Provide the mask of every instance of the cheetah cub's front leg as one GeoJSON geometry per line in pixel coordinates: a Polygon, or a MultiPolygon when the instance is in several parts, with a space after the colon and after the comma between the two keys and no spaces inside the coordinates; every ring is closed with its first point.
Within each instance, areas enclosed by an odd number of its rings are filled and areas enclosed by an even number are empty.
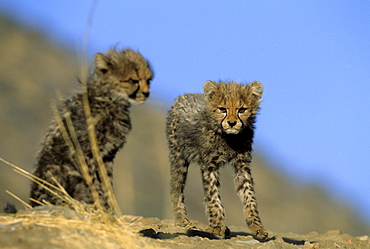
{"type": "Polygon", "coordinates": [[[225,226],[225,215],[224,208],[221,202],[220,191],[219,171],[217,165],[213,165],[208,167],[202,167],[201,169],[203,186],[204,190],[205,198],[205,209],[209,224],[208,228],[205,231],[221,237],[222,238],[229,237],[230,233],[229,229],[225,226]]]}
{"type": "Polygon", "coordinates": [[[257,207],[257,203],[256,199],[254,195],[254,184],[253,179],[251,174],[251,170],[249,166],[241,164],[241,165],[236,164],[234,167],[235,173],[235,183],[238,194],[242,203],[246,219],[246,222],[252,233],[256,235],[260,239],[265,239],[269,236],[267,230],[263,226],[259,214],[257,207]]]}

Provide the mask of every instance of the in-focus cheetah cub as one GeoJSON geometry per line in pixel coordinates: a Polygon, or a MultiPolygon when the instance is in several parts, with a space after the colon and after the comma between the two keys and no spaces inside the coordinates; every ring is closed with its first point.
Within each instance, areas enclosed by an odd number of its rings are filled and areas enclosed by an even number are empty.
{"type": "Polygon", "coordinates": [[[208,232],[225,238],[229,231],[225,224],[224,208],[221,203],[220,196],[219,168],[226,163],[233,166],[235,173],[235,181],[237,192],[242,202],[247,223],[252,232],[260,239],[267,239],[268,231],[262,225],[257,208],[257,203],[254,192],[254,185],[250,169],[255,118],[258,111],[263,89],[262,83],[254,82],[248,85],[239,84],[232,82],[218,84],[214,82],[208,81],[204,84],[204,94],[186,94],[177,98],[170,111],[167,126],[167,133],[170,151],[171,177],[171,200],[176,224],[183,227],[193,227],[188,218],[184,198],[184,190],[189,164],[194,162],[200,165],[205,196],[205,207],[209,222],[208,232]]]}
{"type": "MultiPolygon", "coordinates": [[[[126,141],[126,137],[131,128],[129,109],[132,103],[143,103],[149,96],[149,85],[153,75],[148,61],[143,58],[141,54],[129,49],[118,51],[112,49],[105,55],[99,53],[94,56],[95,71],[87,81],[87,93],[93,122],[102,159],[106,168],[107,174],[112,185],[112,162],[118,150],[122,148],[126,141]]],[[[77,164],[74,152],[67,145],[62,135],[61,130],[56,121],[54,120],[42,142],[42,147],[38,154],[34,175],[49,182],[55,184],[51,179],[52,175],[74,199],[88,203],[93,203],[92,195],[85,181],[77,164]]],[[[103,186],[91,149],[83,104],[83,93],[81,91],[62,101],[59,112],[65,126],[68,115],[71,119],[89,171],[102,203],[108,211],[112,209],[107,202],[107,195],[103,186]]],[[[56,205],[62,204],[60,199],[38,184],[32,183],[30,197],[42,202],[44,200],[56,205]]],[[[39,204],[31,202],[32,207],[39,204]]]]}

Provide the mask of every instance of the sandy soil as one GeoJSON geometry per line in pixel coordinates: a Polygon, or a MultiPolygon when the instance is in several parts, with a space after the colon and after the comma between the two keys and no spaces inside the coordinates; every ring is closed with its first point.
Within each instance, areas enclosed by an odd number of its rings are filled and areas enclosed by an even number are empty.
{"type": "MultiPolygon", "coordinates": [[[[173,220],[162,220],[156,219],[144,218],[137,221],[141,234],[146,237],[153,238],[159,241],[158,244],[163,245],[169,248],[247,248],[325,248],[370,248],[370,243],[369,236],[362,236],[354,237],[350,235],[342,233],[338,230],[332,230],[320,235],[316,232],[312,232],[308,234],[296,234],[290,233],[286,234],[270,231],[270,235],[268,240],[263,242],[256,240],[249,232],[248,227],[233,226],[229,226],[231,233],[231,239],[217,239],[211,234],[199,231],[189,230],[183,229],[173,226],[173,220]]],[[[199,228],[206,228],[204,224],[194,221],[199,228]]]]}
{"type": "MultiPolygon", "coordinates": [[[[184,229],[174,226],[172,220],[161,220],[157,218],[147,218],[136,216],[124,216],[114,219],[104,214],[81,214],[65,208],[44,208],[22,211],[15,215],[5,214],[0,214],[0,248],[25,248],[29,249],[36,248],[174,248],[178,249],[185,248],[277,248],[281,249],[290,248],[370,248],[370,237],[366,235],[356,237],[342,233],[338,230],[332,230],[322,234],[315,232],[305,234],[283,233],[270,231],[269,239],[263,242],[256,240],[249,232],[248,227],[234,226],[229,226],[231,233],[231,239],[218,239],[206,232],[184,229]]],[[[198,228],[203,229],[207,226],[199,222],[193,221],[198,228]]]]}

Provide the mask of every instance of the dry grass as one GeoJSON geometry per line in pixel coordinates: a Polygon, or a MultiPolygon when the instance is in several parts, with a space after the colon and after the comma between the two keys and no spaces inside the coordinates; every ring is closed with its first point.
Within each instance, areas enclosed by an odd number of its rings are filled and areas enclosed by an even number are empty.
{"type": "Polygon", "coordinates": [[[123,222],[119,219],[115,219],[105,213],[80,213],[68,212],[67,210],[50,208],[49,210],[45,209],[43,214],[42,209],[36,210],[34,212],[30,211],[26,214],[6,215],[0,216],[0,232],[14,232],[9,239],[9,243],[1,237],[0,246],[3,248],[9,246],[9,248],[22,248],[27,244],[35,246],[39,245],[43,248],[149,248],[160,248],[154,246],[130,227],[129,223],[123,222]]]}
{"type": "Polygon", "coordinates": [[[13,232],[13,236],[0,239],[0,248],[7,248],[32,248],[40,246],[43,248],[143,248],[160,248],[138,234],[141,227],[125,221],[125,216],[112,215],[95,205],[91,205],[79,202],[70,197],[62,187],[53,185],[38,178],[17,166],[1,158],[0,161],[14,168],[14,171],[42,185],[65,202],[67,207],[54,206],[46,202],[39,207],[32,208],[26,203],[8,191],[7,192],[25,205],[26,209],[21,211],[16,214],[8,214],[0,216],[0,232],[13,232]]]}

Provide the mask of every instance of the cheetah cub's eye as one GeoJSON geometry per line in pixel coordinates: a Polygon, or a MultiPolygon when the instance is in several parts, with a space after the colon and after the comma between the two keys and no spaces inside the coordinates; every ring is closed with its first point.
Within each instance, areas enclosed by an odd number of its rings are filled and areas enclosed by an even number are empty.
{"type": "Polygon", "coordinates": [[[242,107],[240,108],[239,108],[238,112],[241,113],[245,113],[245,112],[247,108],[242,107]]]}
{"type": "Polygon", "coordinates": [[[219,107],[218,110],[222,113],[226,113],[227,111],[227,109],[223,107],[219,107]]]}
{"type": "Polygon", "coordinates": [[[134,84],[138,84],[139,82],[139,80],[134,79],[130,79],[129,81],[134,84]]]}

